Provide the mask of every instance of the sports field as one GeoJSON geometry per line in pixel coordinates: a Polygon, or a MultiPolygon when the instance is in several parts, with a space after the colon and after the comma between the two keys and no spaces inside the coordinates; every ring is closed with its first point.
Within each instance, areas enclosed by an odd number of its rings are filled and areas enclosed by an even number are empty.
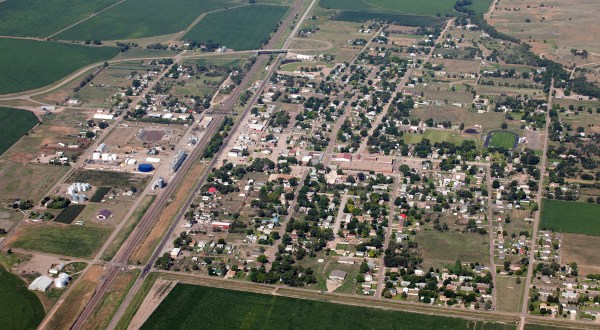
{"type": "Polygon", "coordinates": [[[214,0],[205,0],[201,1],[191,0],[172,0],[168,1],[158,0],[128,0],[86,21],[59,34],[56,38],[62,40],[113,40],[132,39],[171,34],[184,30],[202,13],[235,4],[240,1],[228,0],[224,1],[214,0]]]}
{"type": "Polygon", "coordinates": [[[113,57],[120,51],[115,47],[90,47],[52,42],[47,42],[19,39],[0,39],[0,91],[0,95],[25,91],[42,87],[57,81],[80,68],[93,63],[104,61],[113,57]]]}
{"type": "Polygon", "coordinates": [[[19,109],[0,107],[0,156],[23,136],[27,133],[38,123],[38,119],[32,112],[19,109]]]}
{"type": "Polygon", "coordinates": [[[16,240],[12,245],[12,247],[76,257],[87,258],[92,257],[94,252],[100,248],[109,235],[111,230],[107,228],[103,228],[88,226],[41,224],[34,224],[23,228],[23,230],[18,232],[16,240]]]}
{"type": "Polygon", "coordinates": [[[259,49],[263,43],[269,40],[269,36],[274,30],[281,19],[288,9],[286,6],[263,5],[253,5],[243,7],[230,9],[209,14],[190,30],[182,39],[187,40],[194,40],[198,42],[203,42],[210,41],[218,43],[232,49],[238,50],[259,49]]]}
{"type": "Polygon", "coordinates": [[[165,329],[170,328],[189,329],[196,328],[201,324],[203,328],[216,329],[383,329],[396,328],[408,330],[421,329],[514,329],[514,325],[484,324],[457,318],[384,310],[299,299],[183,284],[177,284],[144,324],[141,329],[165,329]]]}
{"type": "Polygon", "coordinates": [[[40,301],[34,293],[28,290],[27,285],[23,280],[7,271],[0,265],[0,328],[5,329],[35,329],[43,319],[45,314],[44,309],[40,301]]]}
{"type": "MultiPolygon", "coordinates": [[[[447,14],[456,15],[453,9],[456,0],[424,0],[420,1],[406,0],[371,0],[367,1],[361,0],[320,0],[320,6],[324,8],[357,11],[361,11],[408,14],[414,15],[433,16],[437,14],[444,16],[447,14]]],[[[470,8],[479,12],[485,12],[491,4],[492,0],[473,0],[473,4],[470,8]]]]}
{"type": "Polygon", "coordinates": [[[14,1],[8,1],[0,2],[0,35],[13,36],[23,36],[46,37],[63,29],[87,17],[91,14],[102,10],[118,2],[118,0],[21,0],[14,1]]]}
{"type": "Polygon", "coordinates": [[[544,198],[541,219],[541,228],[550,228],[559,232],[600,236],[600,205],[595,204],[545,199],[544,198]]]}
{"type": "Polygon", "coordinates": [[[500,149],[509,150],[513,149],[517,138],[516,134],[509,132],[498,131],[500,132],[494,132],[489,139],[488,147],[496,149],[500,149]]]}

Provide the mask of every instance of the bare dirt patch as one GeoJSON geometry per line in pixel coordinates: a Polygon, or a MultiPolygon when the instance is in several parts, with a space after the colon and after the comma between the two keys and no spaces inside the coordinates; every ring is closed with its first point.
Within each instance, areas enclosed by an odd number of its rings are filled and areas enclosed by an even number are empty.
{"type": "Polygon", "coordinates": [[[173,288],[177,282],[160,278],[156,280],[156,281],[148,294],[145,298],[137,312],[129,325],[128,329],[139,329],[173,288]]]}
{"type": "Polygon", "coordinates": [[[600,257],[595,247],[599,246],[600,242],[600,237],[574,234],[563,234],[562,251],[562,264],[567,264],[572,262],[576,262],[578,266],[580,275],[584,276],[590,273],[600,273],[600,257]]]}

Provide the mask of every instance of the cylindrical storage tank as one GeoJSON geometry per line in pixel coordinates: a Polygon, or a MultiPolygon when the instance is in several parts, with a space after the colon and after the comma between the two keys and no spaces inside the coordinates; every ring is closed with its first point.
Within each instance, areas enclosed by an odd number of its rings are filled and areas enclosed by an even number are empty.
{"type": "Polygon", "coordinates": [[[138,170],[141,172],[151,172],[154,168],[152,164],[146,163],[141,163],[140,165],[139,163],[138,170]]]}
{"type": "Polygon", "coordinates": [[[58,276],[58,278],[65,279],[68,281],[69,279],[70,281],[70,275],[66,273],[62,272],[64,273],[60,273],[58,276]]]}

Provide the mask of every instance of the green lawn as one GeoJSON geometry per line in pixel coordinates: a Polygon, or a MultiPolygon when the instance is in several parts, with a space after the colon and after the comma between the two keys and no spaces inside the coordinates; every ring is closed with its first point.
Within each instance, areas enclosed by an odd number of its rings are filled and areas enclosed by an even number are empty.
{"type": "MultiPolygon", "coordinates": [[[[456,0],[423,0],[419,1],[409,0],[371,0],[367,1],[361,0],[321,0],[319,4],[324,8],[358,11],[380,12],[385,13],[395,13],[416,15],[433,16],[437,14],[444,16],[448,14],[456,15],[453,9],[456,0]]],[[[492,0],[473,0],[474,4],[470,8],[479,12],[485,12],[491,4],[492,0]]]]}
{"type": "Polygon", "coordinates": [[[202,13],[240,3],[238,0],[205,0],[201,1],[193,0],[128,0],[82,23],[59,34],[57,38],[63,40],[91,40],[95,39],[104,40],[134,39],[175,33],[184,30],[202,13]]]}
{"type": "Polygon", "coordinates": [[[183,38],[185,40],[194,40],[198,42],[212,41],[233,49],[238,50],[259,49],[263,43],[269,40],[269,36],[277,26],[278,23],[282,18],[289,8],[284,6],[264,5],[252,5],[250,6],[235,8],[209,14],[190,30],[183,38]]]}
{"type": "Polygon", "coordinates": [[[429,139],[432,144],[443,142],[448,142],[453,143],[458,146],[464,141],[469,139],[464,138],[459,134],[451,131],[445,130],[437,130],[427,129],[423,134],[413,133],[406,133],[403,135],[403,139],[406,143],[411,144],[416,144],[425,139],[429,139]]]}
{"type": "Polygon", "coordinates": [[[106,228],[72,225],[61,226],[49,224],[37,224],[26,227],[18,236],[17,240],[13,243],[12,247],[76,257],[87,258],[92,257],[95,251],[99,249],[110,234],[111,230],[106,228]]]}
{"type": "Polygon", "coordinates": [[[31,130],[38,122],[37,117],[30,111],[18,109],[0,107],[0,156],[23,136],[31,130]]]}
{"type": "Polygon", "coordinates": [[[517,136],[513,133],[500,131],[492,133],[491,139],[490,139],[488,147],[498,149],[502,149],[509,150],[513,149],[517,136]]]}
{"type": "Polygon", "coordinates": [[[46,37],[87,17],[91,14],[99,11],[112,5],[119,0],[12,0],[0,2],[0,35],[22,36],[46,37]]]}
{"type": "Polygon", "coordinates": [[[544,198],[541,219],[541,228],[550,228],[559,232],[591,235],[600,236],[600,205],[595,204],[545,199],[544,198]]]}
{"type": "Polygon", "coordinates": [[[45,315],[44,309],[40,301],[34,293],[28,290],[26,283],[17,276],[7,271],[0,265],[0,318],[3,329],[35,329],[43,319],[45,315]]]}
{"type": "Polygon", "coordinates": [[[0,39],[0,86],[0,94],[6,94],[20,92],[38,88],[48,85],[64,77],[80,68],[93,63],[107,60],[118,54],[119,50],[113,47],[90,47],[68,44],[19,39],[0,39]]]}
{"type": "Polygon", "coordinates": [[[496,329],[515,329],[514,325],[484,324],[457,318],[401,312],[307,300],[237,291],[184,284],[177,284],[143,325],[141,329],[192,329],[201,326],[208,329],[386,329],[395,328],[408,330],[419,329],[487,329],[491,326],[496,329]]]}

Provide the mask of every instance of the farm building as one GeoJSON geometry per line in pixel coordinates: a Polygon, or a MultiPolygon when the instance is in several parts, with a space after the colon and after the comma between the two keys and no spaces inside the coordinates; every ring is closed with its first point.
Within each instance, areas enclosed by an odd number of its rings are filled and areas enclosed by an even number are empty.
{"type": "Polygon", "coordinates": [[[29,285],[28,289],[33,291],[37,291],[46,292],[53,282],[53,279],[47,276],[43,275],[38,277],[29,285]]]}
{"type": "Polygon", "coordinates": [[[214,228],[219,228],[223,230],[228,230],[230,226],[230,223],[226,222],[215,221],[211,223],[211,226],[214,228]]]}
{"type": "Polygon", "coordinates": [[[112,215],[111,211],[106,209],[103,209],[98,212],[97,217],[98,220],[105,220],[112,215]]]}

